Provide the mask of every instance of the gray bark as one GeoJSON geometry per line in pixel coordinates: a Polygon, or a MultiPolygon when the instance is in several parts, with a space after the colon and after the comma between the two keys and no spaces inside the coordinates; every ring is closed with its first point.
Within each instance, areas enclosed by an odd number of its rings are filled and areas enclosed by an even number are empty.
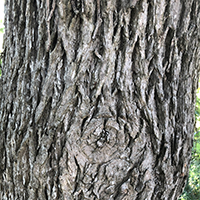
{"type": "Polygon", "coordinates": [[[6,0],[4,50],[0,110],[0,199],[7,200],[36,200],[80,200],[84,199],[119,200],[176,200],[181,193],[187,178],[191,153],[194,123],[195,91],[197,87],[200,52],[199,32],[200,18],[200,2],[196,0],[173,0],[169,1],[139,0],[129,1],[117,0],[6,0]]]}

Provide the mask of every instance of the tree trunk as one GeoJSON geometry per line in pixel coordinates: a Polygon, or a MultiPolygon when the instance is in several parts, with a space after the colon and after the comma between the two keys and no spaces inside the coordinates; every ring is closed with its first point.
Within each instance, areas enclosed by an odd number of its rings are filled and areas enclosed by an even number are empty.
{"type": "Polygon", "coordinates": [[[2,92],[0,106],[0,199],[7,200],[82,200],[87,199],[98,200],[176,200],[181,193],[186,182],[191,154],[194,122],[195,95],[198,79],[198,70],[200,54],[200,35],[199,31],[200,19],[200,2],[196,0],[174,0],[168,1],[138,0],[37,0],[5,0],[5,19],[4,54],[1,80],[2,84],[2,92]]]}

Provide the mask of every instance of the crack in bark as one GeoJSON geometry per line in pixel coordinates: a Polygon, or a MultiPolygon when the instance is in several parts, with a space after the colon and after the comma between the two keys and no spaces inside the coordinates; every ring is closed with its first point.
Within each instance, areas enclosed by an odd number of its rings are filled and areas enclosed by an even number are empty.
{"type": "Polygon", "coordinates": [[[187,177],[188,164],[190,157],[189,151],[191,145],[194,104],[195,100],[194,92],[198,78],[197,66],[199,62],[198,35],[199,2],[164,1],[159,4],[152,1],[130,1],[125,3],[117,0],[101,1],[66,0],[40,1],[22,1],[15,6],[11,0],[7,0],[5,46],[3,61],[1,109],[0,114],[1,121],[0,132],[0,185],[2,198],[49,199],[158,199],[166,198],[176,200],[187,177]],[[172,5],[179,8],[176,12],[172,5]]]}

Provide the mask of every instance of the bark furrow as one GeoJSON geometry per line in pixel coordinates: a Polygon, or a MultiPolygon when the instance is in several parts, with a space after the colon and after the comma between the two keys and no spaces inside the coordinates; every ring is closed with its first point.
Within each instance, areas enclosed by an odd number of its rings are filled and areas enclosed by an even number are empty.
{"type": "Polygon", "coordinates": [[[177,199],[181,192],[187,178],[193,134],[194,121],[195,95],[198,79],[200,51],[199,47],[200,3],[196,0],[183,1],[179,0],[163,1],[135,0],[126,2],[121,0],[45,0],[24,0],[18,1],[6,0],[4,53],[2,75],[2,93],[0,105],[0,198],[5,200],[26,199],[52,199],[80,200],[84,199],[135,200],[144,200],[177,199]]]}

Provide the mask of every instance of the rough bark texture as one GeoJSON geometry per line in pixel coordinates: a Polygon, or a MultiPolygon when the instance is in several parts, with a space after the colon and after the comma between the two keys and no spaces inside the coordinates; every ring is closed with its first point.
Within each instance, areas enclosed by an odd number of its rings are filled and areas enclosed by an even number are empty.
{"type": "Polygon", "coordinates": [[[199,0],[73,0],[6,0],[5,35],[3,65],[1,81],[3,85],[0,106],[0,199],[7,200],[43,200],[47,199],[56,200],[82,200],[86,199],[115,200],[176,200],[181,193],[187,178],[192,143],[194,119],[195,91],[197,87],[199,59],[200,55],[199,29],[200,21],[200,4],[199,0]]]}

